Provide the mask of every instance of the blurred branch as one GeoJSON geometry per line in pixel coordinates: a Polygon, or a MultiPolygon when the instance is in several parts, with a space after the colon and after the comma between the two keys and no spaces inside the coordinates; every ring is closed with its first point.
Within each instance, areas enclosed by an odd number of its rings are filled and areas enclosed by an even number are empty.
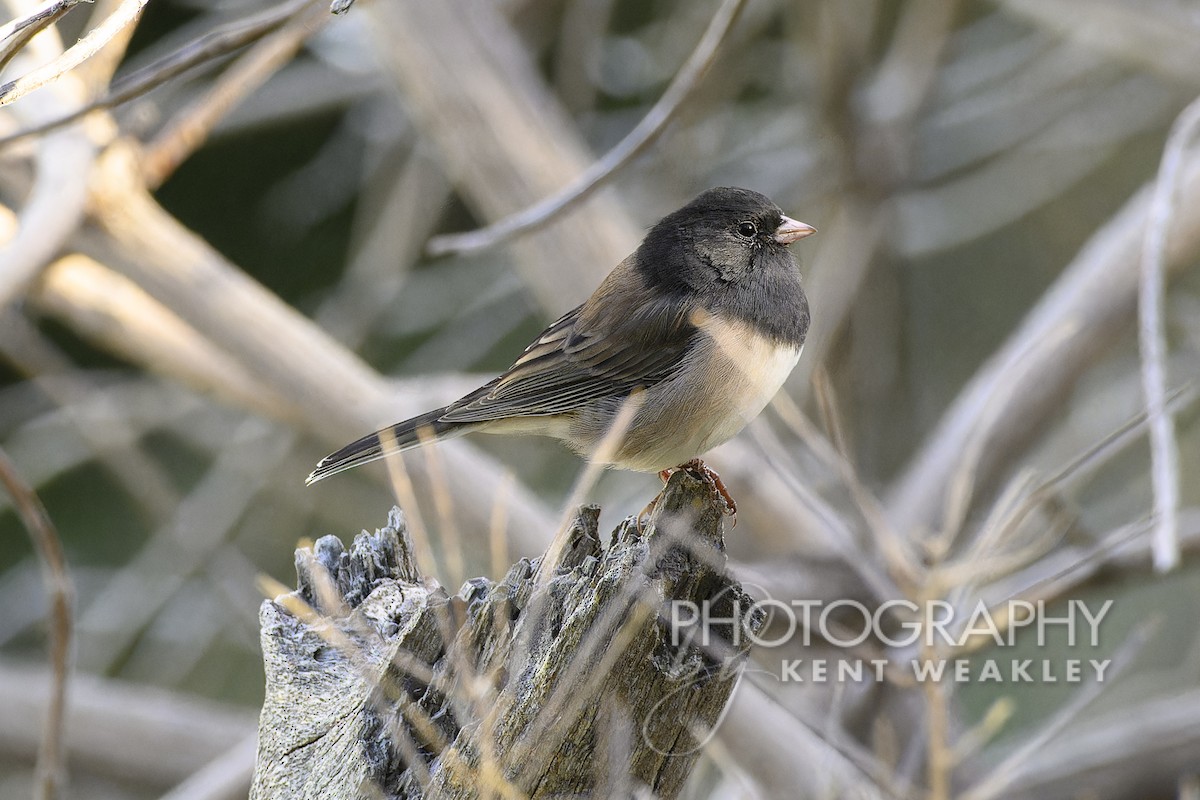
{"type": "MultiPolygon", "coordinates": [[[[87,651],[86,668],[104,674],[113,669],[186,582],[209,565],[220,548],[229,543],[239,520],[273,480],[278,480],[281,465],[287,463],[297,436],[261,419],[251,417],[229,433],[214,462],[194,487],[188,492],[137,553],[103,587],[80,617],[79,632],[97,634],[87,651]]],[[[248,607],[242,611],[248,617],[252,609],[248,607]]]]}
{"type": "MultiPolygon", "coordinates": [[[[1143,573],[1153,568],[1152,540],[1148,535],[1152,526],[1146,519],[1117,528],[1101,536],[1095,546],[1059,548],[1025,569],[1003,579],[989,587],[987,594],[992,606],[1016,597],[1031,600],[1052,600],[1067,597],[1069,592],[1116,575],[1143,573]]],[[[1180,546],[1186,552],[1200,552],[1200,508],[1185,508],[1180,511],[1180,546]]]]}
{"type": "Polygon", "coordinates": [[[0,248],[0,309],[22,296],[39,272],[75,230],[83,217],[87,195],[87,181],[81,178],[90,171],[95,154],[94,148],[83,131],[67,131],[43,140],[38,148],[33,188],[19,212],[17,234],[0,248]]]}
{"type": "MultiPolygon", "coordinates": [[[[1048,34],[1027,34],[1033,42],[1013,45],[1021,68],[1010,68],[978,84],[970,80],[962,89],[949,74],[941,80],[952,85],[937,92],[935,103],[921,122],[921,150],[913,177],[922,183],[932,184],[1038,138],[1054,127],[1067,129],[1059,137],[1061,150],[1088,133],[1102,141],[1112,138],[1110,131],[1089,128],[1088,119],[1101,116],[1110,124],[1118,124],[1118,132],[1132,127],[1140,107],[1113,109],[1113,102],[1138,99],[1137,89],[1152,96],[1167,94],[1143,75],[1130,76],[1100,55],[1083,50],[1071,42],[1052,43],[1048,34]],[[1120,91],[1122,85],[1131,85],[1127,91],[1120,91]],[[1071,125],[1071,119],[1084,121],[1071,125]]],[[[967,72],[988,59],[968,50],[946,66],[946,72],[967,72]]],[[[1051,137],[1032,153],[1056,144],[1051,137]]]]}
{"type": "Polygon", "coordinates": [[[777,790],[792,791],[801,787],[812,797],[836,797],[848,800],[871,800],[909,796],[898,788],[877,783],[873,775],[874,770],[859,763],[822,738],[812,729],[752,681],[744,678],[739,683],[730,706],[716,731],[717,739],[734,760],[754,781],[766,797],[776,796],[777,790]]]}
{"type": "Polygon", "coordinates": [[[62,17],[83,0],[48,0],[38,8],[23,16],[12,20],[0,27],[0,69],[6,66],[17,53],[28,43],[29,39],[62,17]]]}
{"type": "MultiPolygon", "coordinates": [[[[861,573],[866,571],[858,564],[865,559],[858,557],[862,552],[877,551],[889,577],[887,598],[902,592],[911,597],[928,577],[925,567],[909,540],[891,527],[875,494],[867,489],[850,459],[849,451],[844,443],[836,445],[820,433],[787,392],[778,392],[771,405],[780,418],[830,474],[838,475],[867,531],[855,542],[832,542],[834,548],[841,548],[845,565],[861,573]]],[[[842,425],[827,374],[822,370],[814,373],[814,391],[829,418],[825,428],[832,432],[841,430],[842,425]]],[[[755,426],[755,433],[765,433],[758,439],[765,442],[765,450],[785,453],[780,440],[765,434],[767,426],[755,426]]]]}
{"type": "Polygon", "coordinates": [[[1122,0],[994,0],[1003,10],[1031,21],[1055,33],[1104,51],[1124,61],[1144,65],[1172,79],[1194,87],[1200,82],[1200,75],[1194,67],[1200,60],[1200,25],[1188,5],[1169,1],[1129,3],[1122,0]]]}
{"type": "MultiPolygon", "coordinates": [[[[33,181],[31,189],[23,193],[23,203],[17,213],[16,232],[0,248],[0,309],[21,296],[49,259],[54,256],[82,219],[87,195],[87,181],[95,156],[95,149],[86,131],[72,130],[45,137],[38,144],[32,166],[33,181]]],[[[74,75],[52,84],[48,90],[13,108],[11,113],[19,119],[39,119],[57,113],[81,100],[83,85],[74,75]]],[[[61,42],[54,27],[29,41],[27,51],[29,58],[53,58],[61,53],[61,42]]]]}
{"type": "Polygon", "coordinates": [[[963,800],[991,800],[999,796],[1009,797],[1008,791],[1018,772],[1018,767],[1062,734],[1069,724],[1114,681],[1124,672],[1139,654],[1155,630],[1160,626],[1161,618],[1154,616],[1142,620],[1112,654],[1103,680],[1093,679],[1080,686],[1069,699],[1050,718],[1024,739],[1020,745],[979,779],[974,781],[970,789],[958,796],[963,800]]]}
{"type": "MultiPolygon", "coordinates": [[[[1146,187],[1126,203],[1124,208],[1098,230],[1012,336],[964,388],[891,489],[888,505],[890,518],[899,531],[919,532],[933,524],[952,474],[958,469],[967,442],[977,436],[985,443],[977,467],[975,487],[988,486],[999,469],[1020,449],[1043,418],[1057,408],[1060,398],[1103,348],[1130,322],[1135,311],[1139,255],[1150,205],[1151,187],[1146,187]],[[994,408],[992,400],[999,392],[1010,398],[1002,407],[994,408]]],[[[1200,249],[1200,159],[1191,158],[1181,169],[1176,230],[1168,243],[1167,264],[1174,269],[1182,266],[1200,249]]]]}
{"type": "Polygon", "coordinates": [[[748,0],[724,0],[694,50],[660,98],[632,131],[600,159],[594,162],[568,185],[549,197],[476,231],[436,236],[429,241],[426,250],[432,256],[476,251],[494,246],[517,235],[538,229],[588,197],[607,180],[627,166],[660,136],[714,63],[721,48],[748,0]]]}
{"type": "MultiPolygon", "coordinates": [[[[260,135],[270,127],[307,125],[315,118],[330,118],[343,115],[353,131],[360,121],[354,110],[370,105],[391,110],[398,106],[391,83],[381,72],[353,73],[353,80],[348,83],[346,73],[327,61],[316,58],[298,58],[272,76],[265,90],[255,95],[253,102],[241,104],[232,109],[213,133],[213,137],[231,137],[260,135]]],[[[186,101],[200,94],[200,87],[189,87],[185,91],[162,98],[161,107],[170,116],[169,109],[182,107],[186,101]]],[[[407,122],[397,113],[397,126],[408,132],[407,122]]],[[[330,139],[325,146],[334,146],[330,139]]]]}
{"type": "Polygon", "coordinates": [[[95,111],[112,108],[144,94],[192,68],[224,56],[258,40],[283,26],[296,15],[320,0],[293,0],[208,33],[180,47],[156,62],[118,81],[105,96],[39,124],[28,127],[0,138],[0,148],[20,140],[40,135],[69,124],[95,111]]]}
{"type": "Polygon", "coordinates": [[[235,405],[283,420],[297,420],[301,415],[292,402],[273,391],[243,366],[127,278],[84,255],[74,254],[58,260],[48,267],[29,297],[34,307],[51,314],[90,340],[150,371],[173,378],[197,390],[212,393],[235,405]]]}
{"type": "MultiPolygon", "coordinates": [[[[116,144],[104,154],[101,177],[93,182],[93,209],[107,237],[80,236],[81,249],[117,269],[281,396],[293,398],[309,430],[334,442],[362,434],[364,428],[377,427],[402,415],[394,390],[385,380],[291,307],[257,283],[164,211],[142,187],[134,153],[116,144]],[[194,302],[202,294],[205,303],[194,302]]],[[[456,505],[472,530],[487,531],[491,509],[480,499],[490,497],[505,473],[494,460],[471,447],[445,447],[448,471],[473,474],[474,485],[452,484],[456,505]]],[[[553,528],[548,512],[530,492],[517,490],[510,495],[514,528],[543,534],[553,528]]],[[[428,472],[422,459],[413,459],[412,466],[421,483],[421,494],[428,494],[428,472]]],[[[537,552],[542,546],[527,540],[518,544],[521,552],[537,552]]]]}
{"type": "MultiPolygon", "coordinates": [[[[440,168],[424,147],[417,146],[396,170],[371,170],[369,182],[361,194],[364,201],[357,203],[353,242],[343,277],[334,291],[323,302],[314,315],[316,322],[332,336],[355,350],[386,316],[392,315],[401,292],[413,287],[408,283],[413,265],[418,261],[423,243],[440,219],[441,209],[450,198],[451,188],[440,168]]],[[[392,142],[382,160],[406,146],[405,142],[392,142]]],[[[460,331],[457,325],[447,326],[460,331]]]]}
{"type": "Polygon", "coordinates": [[[906,166],[911,154],[913,125],[934,84],[941,66],[942,54],[950,35],[954,33],[954,20],[959,11],[959,0],[937,0],[905,6],[897,23],[886,53],[876,67],[875,76],[865,88],[863,95],[865,121],[873,128],[887,133],[895,145],[901,145],[903,150],[892,155],[903,157],[897,166],[906,166]]]}
{"type": "MultiPolygon", "coordinates": [[[[1169,96],[1149,84],[1144,76],[1134,76],[1085,94],[1078,102],[1067,102],[1076,93],[1059,91],[1059,96],[1030,105],[991,109],[983,123],[991,136],[1037,122],[1044,112],[1053,121],[1031,135],[1018,135],[1009,140],[1002,137],[993,150],[971,153],[971,161],[960,165],[947,177],[894,195],[897,235],[896,249],[907,258],[917,259],[959,248],[1013,224],[1062,196],[1065,190],[1101,170],[1132,137],[1156,129],[1172,104],[1169,96]],[[1020,115],[1020,121],[997,126],[994,118],[1020,115]]],[[[928,134],[940,144],[950,138],[946,132],[928,134]]],[[[939,160],[956,151],[948,145],[948,153],[938,153],[939,160]]],[[[982,137],[966,135],[977,147],[982,137]]]]}
{"type": "Polygon", "coordinates": [[[1013,766],[1004,797],[1014,800],[1066,800],[1087,796],[1096,800],[1120,800],[1153,796],[1174,797],[1176,777],[1195,769],[1195,755],[1200,749],[1200,690],[1193,689],[1184,692],[1158,696],[1125,705],[1075,725],[1013,766]]]}
{"type": "Polygon", "coordinates": [[[257,749],[257,735],[252,734],[233,745],[229,750],[216,757],[161,797],[160,800],[244,800],[247,796],[252,780],[257,749]]]}
{"type": "MultiPolygon", "coordinates": [[[[182,781],[228,749],[230,745],[254,734],[255,714],[165,690],[77,673],[72,678],[71,694],[65,720],[67,756],[74,769],[96,770],[105,774],[166,787],[182,781]]],[[[51,698],[43,667],[31,667],[0,659],[0,705],[6,712],[0,715],[0,744],[7,755],[25,759],[36,751],[37,734],[28,721],[45,716],[51,698]]]]}
{"type": "Polygon", "coordinates": [[[1154,560],[1156,571],[1167,572],[1179,564],[1179,553],[1177,512],[1179,497],[1178,455],[1173,417],[1166,407],[1166,328],[1163,312],[1165,289],[1165,252],[1173,215],[1176,190],[1183,171],[1185,151],[1200,126],[1200,98],[1197,98],[1178,116],[1167,139],[1152,197],[1147,228],[1143,242],[1139,287],[1139,337],[1142,383],[1149,419],[1149,438],[1151,453],[1151,480],[1155,520],[1154,538],[1154,560]]]}
{"type": "Polygon", "coordinates": [[[60,409],[88,454],[88,460],[94,460],[106,468],[129,497],[135,498],[146,520],[152,524],[170,514],[178,500],[178,495],[158,464],[147,456],[136,444],[145,429],[138,429],[117,415],[108,415],[101,426],[94,424],[95,415],[87,413],[91,403],[99,392],[95,383],[81,376],[67,356],[45,338],[23,314],[12,312],[0,316],[0,356],[20,373],[25,375],[60,409]]]}
{"type": "Polygon", "coordinates": [[[821,309],[821,314],[815,315],[805,343],[805,352],[787,382],[788,391],[800,403],[810,394],[813,374],[818,364],[827,365],[827,359],[871,269],[887,239],[892,217],[887,210],[854,194],[848,194],[836,204],[829,223],[822,223],[820,236],[814,237],[817,252],[812,261],[814,268],[807,280],[807,290],[812,307],[821,309]]]}
{"type": "MultiPolygon", "coordinates": [[[[498,219],[552,194],[586,170],[594,160],[576,127],[534,67],[522,42],[492,4],[484,2],[403,0],[363,7],[371,16],[376,48],[402,91],[406,105],[425,137],[437,148],[448,175],[475,212],[484,219],[498,219]]],[[[554,314],[581,301],[610,269],[633,250],[640,236],[638,228],[615,197],[602,190],[591,198],[585,225],[571,215],[513,243],[522,275],[544,309],[554,314]]]]}
{"type": "Polygon", "coordinates": [[[49,63],[27,73],[23,76],[0,86],[0,106],[6,105],[41,87],[77,67],[101,50],[104,46],[127,26],[131,25],[137,20],[148,0],[123,0],[116,10],[98,26],[81,39],[76,44],[49,63]]]}
{"type": "Polygon", "coordinates": [[[242,56],[217,79],[207,93],[178,115],[143,148],[141,167],[146,186],[152,190],[158,187],[203,143],[214,126],[233,108],[260,87],[277,71],[291,60],[310,37],[318,32],[330,18],[320,5],[314,3],[308,8],[299,10],[296,16],[274,34],[260,42],[242,56]]]}
{"type": "MultiPolygon", "coordinates": [[[[987,551],[996,549],[1002,542],[1010,542],[1017,538],[1022,527],[1038,510],[1052,517],[1060,515],[1064,497],[1068,490],[1078,491],[1081,484],[1102,466],[1110,462],[1142,435],[1150,416],[1142,411],[1073,458],[1064,466],[1043,480],[1034,483],[1035,472],[1031,469],[1022,469],[1009,481],[960,560],[968,564],[984,557],[987,551]]],[[[1184,401],[1194,399],[1194,386],[1193,391],[1177,390],[1167,401],[1166,412],[1173,414],[1186,405],[1184,401]]],[[[942,529],[934,539],[943,553],[949,550],[958,531],[942,529]]],[[[1040,565],[1054,558],[1051,554],[1039,560],[1040,565]]],[[[1044,522],[1034,522],[1034,528],[1040,528],[1044,522]]]]}
{"type": "MultiPolygon", "coordinates": [[[[902,594],[895,581],[912,578],[910,560],[902,556],[894,563],[885,563],[881,560],[858,557],[862,547],[858,521],[843,513],[832,503],[804,481],[790,453],[777,438],[768,436],[766,426],[755,426],[753,432],[762,452],[759,458],[769,469],[782,477],[787,492],[818,520],[817,535],[824,539],[831,550],[840,554],[847,565],[858,575],[875,602],[902,594]],[[887,568],[896,566],[894,574],[887,568]]],[[[883,554],[901,553],[888,548],[888,536],[881,532],[879,540],[871,540],[871,544],[878,544],[883,554]]]]}
{"type": "MultiPolygon", "coordinates": [[[[127,147],[112,146],[105,154],[102,176],[93,182],[93,208],[107,238],[88,237],[81,240],[84,252],[95,251],[101,261],[111,265],[215,344],[235,357],[252,373],[287,396],[306,399],[311,421],[321,420],[318,430],[337,420],[346,428],[357,428],[346,408],[348,404],[382,399],[384,382],[358,359],[327,338],[301,314],[247,276],[161,208],[142,186],[135,153],[127,147]],[[325,387],[336,387],[337,392],[315,392],[312,383],[319,378],[325,387]],[[204,304],[194,302],[200,293],[210,300],[204,304]]],[[[388,410],[380,408],[373,411],[381,416],[388,410]]]]}
{"type": "Polygon", "coordinates": [[[72,606],[74,589],[67,567],[60,537],[35,491],[21,476],[5,452],[0,447],[0,482],[13,500],[42,563],[45,588],[50,604],[50,655],[52,679],[38,754],[38,780],[34,798],[53,800],[59,796],[65,780],[66,751],[63,745],[66,696],[72,645],[72,606]]]}
{"type": "MultiPolygon", "coordinates": [[[[907,5],[901,10],[885,54],[868,80],[857,74],[864,67],[843,63],[827,77],[830,95],[837,96],[840,81],[861,81],[856,113],[836,102],[825,109],[830,127],[844,129],[837,145],[843,149],[840,179],[842,186],[833,221],[819,246],[809,290],[811,306],[818,310],[806,344],[806,353],[788,383],[798,398],[806,398],[816,366],[824,364],[856,301],[862,303],[862,287],[878,264],[880,251],[893,251],[906,228],[880,199],[910,180],[918,152],[917,123],[933,89],[960,5],[959,0],[933,0],[907,5]],[[830,264],[828,253],[838,253],[836,265],[830,264]]],[[[860,25],[861,13],[839,23],[860,25]]]]}

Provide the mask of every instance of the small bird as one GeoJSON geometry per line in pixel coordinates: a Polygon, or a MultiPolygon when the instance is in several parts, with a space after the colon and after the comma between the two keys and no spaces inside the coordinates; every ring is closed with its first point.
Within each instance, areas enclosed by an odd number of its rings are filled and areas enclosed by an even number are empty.
{"type": "Polygon", "coordinates": [[[607,466],[660,474],[664,481],[676,468],[694,471],[720,493],[730,514],[737,508],[718,476],[697,458],[735,435],[764,408],[797,364],[811,319],[797,264],[786,246],[817,231],[811,226],[787,217],[768,197],[748,189],[713,188],[654,225],[634,253],[617,265],[586,302],[554,321],[502,375],[451,404],[368,435],[323,458],[307,480],[308,484],[401,451],[471,432],[546,435],[558,438],[579,454],[592,459],[626,401],[637,404],[619,442],[603,460],[607,466]]]}

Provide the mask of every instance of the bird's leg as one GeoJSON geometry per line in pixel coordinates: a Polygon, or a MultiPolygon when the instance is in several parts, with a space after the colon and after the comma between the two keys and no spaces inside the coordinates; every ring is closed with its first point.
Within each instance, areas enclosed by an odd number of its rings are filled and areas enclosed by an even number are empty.
{"type": "Polygon", "coordinates": [[[720,496],[724,505],[724,513],[732,518],[732,525],[736,527],[737,517],[737,505],[717,472],[708,466],[700,458],[695,458],[678,468],[689,472],[698,477],[720,496]]]}

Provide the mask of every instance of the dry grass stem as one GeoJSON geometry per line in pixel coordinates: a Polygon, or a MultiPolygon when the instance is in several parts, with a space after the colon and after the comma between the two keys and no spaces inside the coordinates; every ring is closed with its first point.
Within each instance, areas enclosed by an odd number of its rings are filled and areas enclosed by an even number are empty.
{"type": "Polygon", "coordinates": [[[1177,529],[1177,510],[1179,499],[1178,457],[1174,421],[1166,406],[1167,385],[1166,364],[1167,355],[1166,324],[1163,314],[1166,278],[1165,265],[1167,242],[1174,210],[1175,195],[1183,168],[1186,149],[1200,128],[1200,98],[1196,98],[1178,117],[1167,140],[1154,189],[1142,253],[1139,287],[1139,345],[1142,365],[1141,376],[1149,420],[1149,436],[1151,448],[1151,479],[1154,495],[1154,564],[1157,571],[1166,572],[1178,566],[1180,556],[1177,529]]]}
{"type": "Polygon", "coordinates": [[[60,536],[35,491],[21,476],[4,450],[0,448],[0,481],[12,499],[34,546],[42,566],[44,587],[50,606],[50,654],[52,685],[38,752],[38,779],[35,785],[35,797],[41,800],[54,800],[60,796],[66,780],[65,718],[68,678],[71,667],[74,587],[68,570],[60,536]]]}

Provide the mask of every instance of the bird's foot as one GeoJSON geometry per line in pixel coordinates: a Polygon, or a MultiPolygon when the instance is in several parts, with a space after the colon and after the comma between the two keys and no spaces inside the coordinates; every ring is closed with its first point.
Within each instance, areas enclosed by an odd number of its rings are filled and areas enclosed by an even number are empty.
{"type": "Polygon", "coordinates": [[[710,487],[722,500],[724,513],[731,517],[733,528],[737,523],[737,505],[730,493],[717,472],[708,466],[700,458],[695,458],[677,468],[687,471],[700,479],[710,487]]]}
{"type": "MultiPolygon", "coordinates": [[[[731,517],[733,528],[737,523],[737,505],[717,472],[708,466],[698,457],[680,466],[660,471],[659,476],[665,485],[671,475],[680,470],[685,470],[706,484],[721,500],[724,514],[731,517]]],[[[657,505],[661,496],[656,496],[639,513],[636,518],[636,526],[639,533],[643,532],[645,526],[657,505]]]]}

